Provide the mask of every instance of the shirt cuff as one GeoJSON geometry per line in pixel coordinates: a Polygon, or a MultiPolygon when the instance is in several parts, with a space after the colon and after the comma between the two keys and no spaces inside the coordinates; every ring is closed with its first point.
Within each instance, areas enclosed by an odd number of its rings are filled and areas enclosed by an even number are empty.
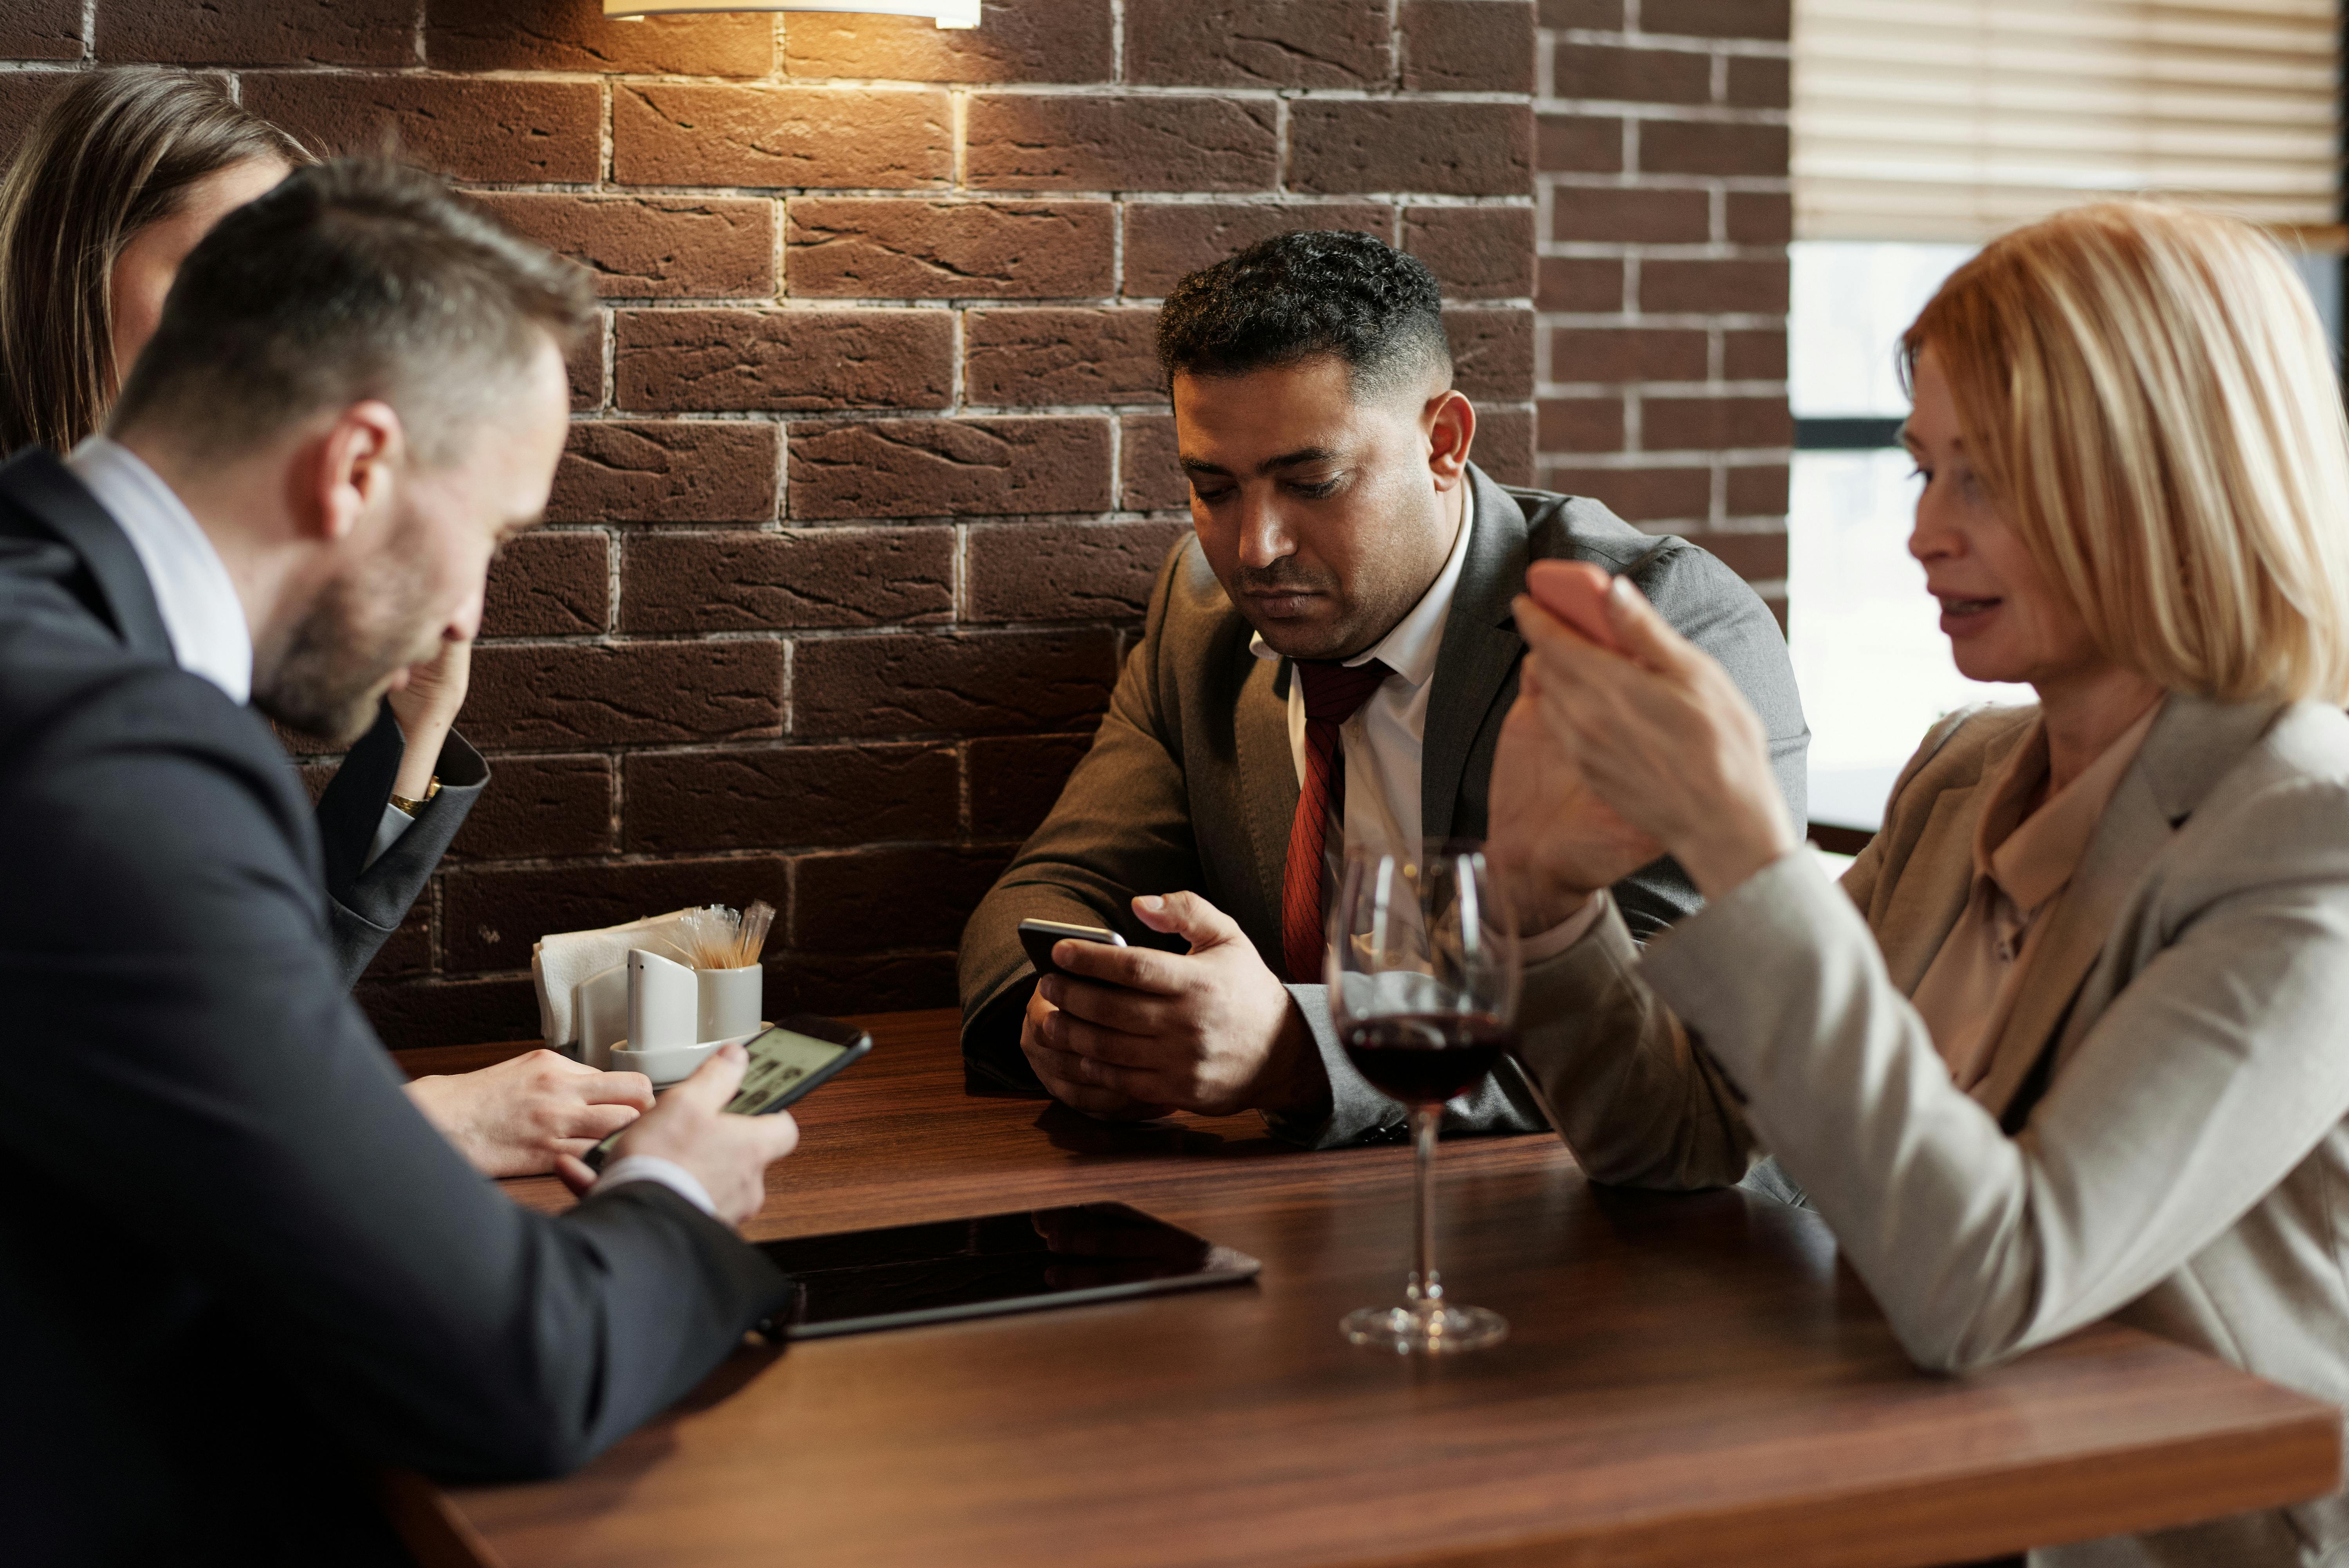
{"type": "Polygon", "coordinates": [[[363,871],[388,852],[405,832],[413,826],[414,818],[396,805],[387,803],[362,867],[363,871]]]}
{"type": "Polygon", "coordinates": [[[1523,965],[1533,965],[1558,956],[1581,940],[1605,912],[1608,895],[1604,888],[1592,893],[1582,907],[1559,924],[1536,936],[1521,939],[1520,953],[1523,965]]]}
{"type": "Polygon", "coordinates": [[[633,1154],[625,1156],[606,1167],[589,1193],[589,1197],[632,1181],[648,1181],[667,1187],[709,1217],[716,1218],[715,1205],[702,1183],[683,1167],[659,1157],[633,1154]]]}

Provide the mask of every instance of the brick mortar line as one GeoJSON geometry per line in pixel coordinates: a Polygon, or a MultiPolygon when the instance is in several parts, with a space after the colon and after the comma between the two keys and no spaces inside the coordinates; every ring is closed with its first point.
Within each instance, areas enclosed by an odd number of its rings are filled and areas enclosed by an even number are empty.
{"type": "Polygon", "coordinates": [[[1592,452],[1547,452],[1537,454],[1537,460],[1557,465],[1604,469],[1660,468],[1697,470],[1716,467],[1769,467],[1788,465],[1795,449],[1788,447],[1778,448],[1635,450],[1592,452]]]}
{"type": "MultiPolygon", "coordinates": [[[[1091,202],[1147,206],[1223,205],[1304,206],[1398,202],[1419,207],[1464,208],[1531,207],[1536,198],[1532,192],[1465,193],[1413,191],[1317,192],[1288,191],[1273,186],[1228,191],[1079,190],[998,189],[957,186],[900,187],[854,187],[639,184],[597,182],[502,182],[445,176],[449,185],[467,195],[542,194],[626,200],[709,201],[725,200],[779,202],[821,200],[896,201],[959,205],[989,202],[1063,203],[1091,202]]],[[[1563,178],[1562,174],[1536,171],[1536,180],[1563,178]]],[[[1698,179],[1757,177],[1673,176],[1698,179]]]]}
{"type": "Polygon", "coordinates": [[[1792,58],[1791,41],[1751,37],[1714,36],[1603,29],[1537,27],[1537,47],[1562,43],[1632,49],[1708,54],[1756,58],[1792,58]]]}
{"type": "Polygon", "coordinates": [[[1791,111],[1785,109],[1750,108],[1720,104],[1661,104],[1640,100],[1593,99],[1557,99],[1532,101],[1537,117],[1623,118],[1693,124],[1742,124],[1789,127],[1791,111]]]}

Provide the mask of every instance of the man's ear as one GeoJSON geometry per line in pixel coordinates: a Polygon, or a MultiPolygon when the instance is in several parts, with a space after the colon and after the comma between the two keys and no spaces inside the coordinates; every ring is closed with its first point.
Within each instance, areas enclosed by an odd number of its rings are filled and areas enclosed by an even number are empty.
{"type": "Polygon", "coordinates": [[[384,503],[391,493],[396,466],[404,454],[404,432],[398,413],[386,402],[367,399],[344,409],[312,444],[313,462],[302,465],[308,472],[297,480],[295,512],[305,535],[323,543],[336,543],[348,537],[368,513],[384,503]]]}
{"type": "Polygon", "coordinates": [[[1446,492],[1463,482],[1475,430],[1475,415],[1470,400],[1455,390],[1447,389],[1430,399],[1422,416],[1429,450],[1428,461],[1437,492],[1446,492]]]}

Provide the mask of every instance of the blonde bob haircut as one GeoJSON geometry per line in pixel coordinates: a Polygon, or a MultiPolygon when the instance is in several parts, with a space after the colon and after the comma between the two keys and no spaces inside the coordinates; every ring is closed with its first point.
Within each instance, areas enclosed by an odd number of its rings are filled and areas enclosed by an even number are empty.
{"type": "Polygon", "coordinates": [[[2170,690],[2228,701],[2349,699],[2349,430],[2323,331],[2302,284],[2275,242],[2237,219],[2131,200],[2080,206],[2001,236],[1945,282],[1900,343],[1904,373],[1930,348],[1951,389],[1967,451],[1988,493],[2107,656],[2170,690]]]}

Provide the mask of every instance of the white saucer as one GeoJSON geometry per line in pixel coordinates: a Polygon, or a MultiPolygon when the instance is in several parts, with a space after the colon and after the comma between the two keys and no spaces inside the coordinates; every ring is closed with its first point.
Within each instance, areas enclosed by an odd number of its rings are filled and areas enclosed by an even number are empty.
{"type": "Polygon", "coordinates": [[[733,1036],[684,1046],[667,1047],[640,1052],[629,1049],[625,1039],[614,1042],[609,1053],[609,1067],[615,1071],[632,1071],[645,1074],[656,1087],[667,1086],[690,1075],[708,1057],[728,1044],[745,1044],[772,1025],[763,1022],[755,1030],[733,1036]]]}

